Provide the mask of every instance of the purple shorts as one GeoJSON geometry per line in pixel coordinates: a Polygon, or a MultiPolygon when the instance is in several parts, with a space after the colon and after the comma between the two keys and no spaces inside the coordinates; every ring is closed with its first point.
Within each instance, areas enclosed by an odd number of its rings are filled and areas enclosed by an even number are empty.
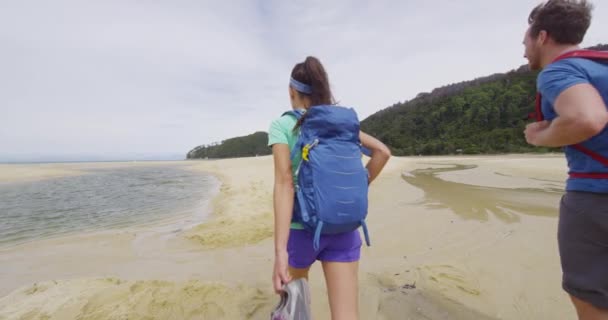
{"type": "Polygon", "coordinates": [[[316,260],[330,262],[352,262],[360,260],[360,251],[362,243],[359,231],[355,230],[347,233],[322,235],[321,234],[319,250],[315,251],[313,248],[313,234],[305,230],[291,229],[287,248],[289,256],[289,265],[294,268],[300,269],[310,267],[316,260]]]}

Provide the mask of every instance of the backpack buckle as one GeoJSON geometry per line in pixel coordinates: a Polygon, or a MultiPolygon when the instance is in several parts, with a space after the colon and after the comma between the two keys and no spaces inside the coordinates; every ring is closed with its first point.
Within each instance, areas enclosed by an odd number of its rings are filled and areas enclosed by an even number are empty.
{"type": "Polygon", "coordinates": [[[302,159],[306,161],[309,161],[309,151],[317,145],[318,145],[319,141],[318,139],[315,139],[312,144],[306,144],[302,149],[302,159]]]}
{"type": "Polygon", "coordinates": [[[308,155],[309,153],[310,147],[309,143],[302,148],[302,159],[305,161],[309,161],[308,155]]]}

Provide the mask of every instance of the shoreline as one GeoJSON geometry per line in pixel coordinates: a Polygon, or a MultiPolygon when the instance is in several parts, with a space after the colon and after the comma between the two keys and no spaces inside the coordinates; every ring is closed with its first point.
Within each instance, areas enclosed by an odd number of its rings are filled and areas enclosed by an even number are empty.
{"type": "MultiPolygon", "coordinates": [[[[171,213],[165,217],[155,217],[151,221],[141,220],[127,224],[105,229],[90,226],[81,230],[73,230],[56,233],[41,237],[27,239],[23,241],[11,242],[0,244],[0,251],[4,249],[9,249],[38,243],[67,241],[71,238],[81,238],[87,235],[95,236],[114,233],[118,234],[126,232],[141,232],[153,230],[168,232],[167,228],[172,230],[179,229],[180,231],[191,229],[208,220],[212,214],[212,208],[210,204],[219,193],[219,189],[221,182],[215,174],[208,172],[198,172],[211,179],[209,195],[199,200],[197,204],[186,213],[182,212],[171,213]]],[[[44,169],[36,172],[37,168],[33,170],[40,176],[22,178],[21,180],[7,183],[18,183],[22,182],[27,183],[41,181],[58,178],[70,177],[79,175],[96,174],[95,170],[122,169],[132,167],[148,167],[148,165],[157,166],[168,165],[165,163],[156,161],[152,163],[141,163],[137,164],[125,163],[104,163],[100,162],[92,163],[80,163],[86,165],[83,168],[73,169],[55,172],[63,176],[57,176],[47,175],[44,169]]],[[[192,172],[192,168],[178,164],[178,168],[184,170],[184,172],[192,172]]],[[[0,165],[0,173],[4,173],[2,165],[0,165]]],[[[70,164],[65,163],[66,166],[70,164]]],[[[23,168],[27,170],[30,168],[23,168]]]]}

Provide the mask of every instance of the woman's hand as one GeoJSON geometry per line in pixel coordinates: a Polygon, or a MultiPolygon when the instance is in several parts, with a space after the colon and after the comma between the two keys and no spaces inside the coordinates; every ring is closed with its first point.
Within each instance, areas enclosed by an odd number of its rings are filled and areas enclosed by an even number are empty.
{"type": "Polygon", "coordinates": [[[360,140],[363,146],[371,150],[371,156],[370,160],[366,166],[368,170],[369,176],[369,184],[377,177],[384,167],[388,161],[391,156],[391,153],[388,147],[381,142],[375,138],[361,131],[360,134],[360,140]]]}
{"type": "Polygon", "coordinates": [[[273,276],[273,281],[275,293],[280,294],[282,291],[283,285],[291,281],[291,277],[288,270],[288,255],[287,251],[280,251],[275,254],[275,258],[273,276]]]}

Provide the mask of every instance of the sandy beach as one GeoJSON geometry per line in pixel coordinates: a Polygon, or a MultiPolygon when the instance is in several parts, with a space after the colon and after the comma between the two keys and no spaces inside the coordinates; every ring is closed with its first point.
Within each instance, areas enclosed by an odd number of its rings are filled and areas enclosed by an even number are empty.
{"type": "MultiPolygon", "coordinates": [[[[556,237],[558,205],[566,176],[566,165],[562,155],[505,155],[499,156],[418,157],[392,158],[384,171],[371,187],[368,222],[372,246],[363,248],[360,269],[360,311],[363,319],[574,319],[574,311],[561,287],[561,276],[556,237]]],[[[272,158],[267,156],[213,161],[187,161],[173,163],[189,170],[212,173],[222,182],[210,204],[208,219],[192,228],[175,228],[175,221],[163,221],[152,225],[68,236],[0,248],[0,319],[266,319],[278,300],[272,292],[270,279],[273,259],[272,234],[272,158]]],[[[43,167],[0,165],[0,182],[32,181],[79,173],[79,165],[64,164],[43,167]]],[[[330,319],[321,266],[316,264],[311,273],[314,319],[330,319]]],[[[114,166],[145,166],[151,163],[114,164],[114,166]]]]}

